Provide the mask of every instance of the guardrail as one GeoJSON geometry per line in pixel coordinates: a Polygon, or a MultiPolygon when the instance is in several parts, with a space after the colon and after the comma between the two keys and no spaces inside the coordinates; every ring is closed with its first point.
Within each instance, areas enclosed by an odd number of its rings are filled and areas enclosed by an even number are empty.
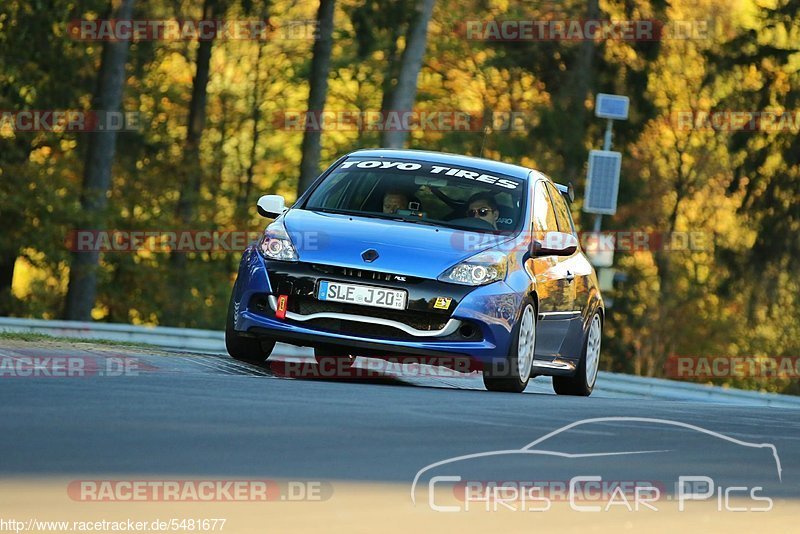
{"type": "Polygon", "coordinates": [[[595,390],[637,395],[662,399],[687,402],[702,402],[800,409],[800,397],[779,394],[754,391],[657,378],[644,377],[606,372],[599,375],[595,390]]]}
{"type": "MultiPolygon", "coordinates": [[[[107,340],[152,345],[160,348],[208,354],[225,354],[224,333],[220,331],[184,328],[137,326],[138,325],[0,317],[0,331],[38,333],[55,336],[95,340],[107,340]]],[[[596,391],[639,397],[646,397],[687,402],[703,402],[800,409],[800,397],[743,390],[656,378],[601,372],[597,382],[596,391]]],[[[308,351],[292,347],[284,351],[287,356],[304,356],[308,351]]]]}
{"type": "Polygon", "coordinates": [[[0,331],[38,333],[54,336],[115,341],[146,344],[163,348],[208,353],[225,353],[224,332],[218,331],[184,328],[139,326],[137,325],[87,322],[0,317],[0,331]]]}

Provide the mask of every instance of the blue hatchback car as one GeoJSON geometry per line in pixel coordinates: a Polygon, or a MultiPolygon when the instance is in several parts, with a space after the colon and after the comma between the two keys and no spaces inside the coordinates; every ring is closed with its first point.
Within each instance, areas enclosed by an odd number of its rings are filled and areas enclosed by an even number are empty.
{"type": "Polygon", "coordinates": [[[435,152],[378,149],[356,151],[339,159],[287,210],[282,197],[269,194],[258,199],[258,213],[273,220],[260,240],[244,251],[227,313],[226,344],[230,356],[248,362],[265,362],[278,342],[313,347],[318,361],[351,362],[355,356],[402,360],[408,358],[433,362],[464,360],[481,371],[488,390],[522,392],[533,375],[552,375],[556,393],[587,396],[592,392],[597,376],[604,308],[595,272],[580,247],[568,204],[571,193],[538,171],[506,163],[435,152]]]}

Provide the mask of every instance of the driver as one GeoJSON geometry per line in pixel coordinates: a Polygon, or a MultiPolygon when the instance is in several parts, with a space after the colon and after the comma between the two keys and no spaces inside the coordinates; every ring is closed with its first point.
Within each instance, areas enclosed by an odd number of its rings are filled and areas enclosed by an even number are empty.
{"type": "Polygon", "coordinates": [[[499,210],[498,205],[492,194],[485,192],[474,194],[469,200],[466,215],[470,218],[477,217],[487,222],[492,225],[493,229],[497,230],[497,221],[499,217],[499,210]]]}
{"type": "Polygon", "coordinates": [[[393,214],[402,209],[408,209],[410,199],[406,193],[397,189],[390,189],[384,194],[383,203],[383,214],[393,214]]]}

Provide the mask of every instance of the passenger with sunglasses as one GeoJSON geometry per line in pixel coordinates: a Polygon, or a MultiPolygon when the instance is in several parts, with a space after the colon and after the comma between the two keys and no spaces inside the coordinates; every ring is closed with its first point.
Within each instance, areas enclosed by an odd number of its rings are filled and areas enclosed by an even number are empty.
{"type": "Polygon", "coordinates": [[[499,210],[498,205],[492,194],[485,192],[474,194],[469,200],[466,215],[470,218],[477,217],[487,222],[492,225],[493,229],[497,230],[497,221],[499,217],[499,210]]]}

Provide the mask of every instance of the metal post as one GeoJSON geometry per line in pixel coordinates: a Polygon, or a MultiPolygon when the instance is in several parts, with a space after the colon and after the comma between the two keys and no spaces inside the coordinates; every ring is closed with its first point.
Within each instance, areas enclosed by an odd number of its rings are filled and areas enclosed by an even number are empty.
{"type": "Polygon", "coordinates": [[[602,215],[600,214],[595,214],[594,223],[594,227],[593,229],[594,233],[599,233],[601,229],[601,225],[602,215]]]}
{"type": "Polygon", "coordinates": [[[603,150],[607,151],[612,148],[612,139],[613,119],[608,119],[604,138],[604,145],[603,150]]]}

